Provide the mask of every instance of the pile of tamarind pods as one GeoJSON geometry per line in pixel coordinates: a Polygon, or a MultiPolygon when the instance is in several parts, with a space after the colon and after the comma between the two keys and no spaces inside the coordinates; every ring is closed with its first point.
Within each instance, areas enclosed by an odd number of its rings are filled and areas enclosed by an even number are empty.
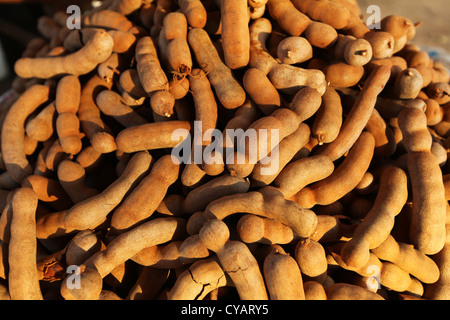
{"type": "MultiPolygon", "coordinates": [[[[237,298],[243,300],[379,300],[418,299],[437,300],[450,299],[450,174],[447,160],[450,132],[450,91],[448,70],[411,42],[420,24],[395,14],[381,19],[381,29],[368,29],[354,0],[107,0],[81,15],[82,29],[68,29],[66,12],[40,17],[37,26],[40,36],[31,41],[14,66],[16,77],[0,105],[1,136],[0,181],[0,298],[13,300],[52,299],[83,300],[145,299],[180,300],[237,298]],[[200,151],[215,143],[221,143],[230,154],[216,152],[213,159],[178,163],[170,152],[191,134],[173,137],[174,130],[193,133],[194,121],[201,121],[201,130],[218,129],[225,134],[219,139],[201,140],[200,151]],[[248,151],[235,149],[238,142],[225,135],[226,130],[278,130],[278,140],[271,143],[250,162],[248,151]],[[278,158],[278,170],[267,175],[267,157],[278,158]],[[241,156],[249,162],[229,161],[241,156]]],[[[255,135],[248,145],[261,143],[263,136],[255,135]]]]}

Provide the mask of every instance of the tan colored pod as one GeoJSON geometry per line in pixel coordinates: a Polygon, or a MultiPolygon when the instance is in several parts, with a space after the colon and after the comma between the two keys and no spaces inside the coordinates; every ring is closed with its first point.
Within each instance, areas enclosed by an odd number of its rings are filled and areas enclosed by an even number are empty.
{"type": "Polygon", "coordinates": [[[280,247],[272,246],[271,252],[265,257],[263,265],[263,271],[268,293],[271,300],[305,300],[305,294],[303,288],[303,282],[301,273],[297,262],[280,247]]]}
{"type": "Polygon", "coordinates": [[[215,289],[224,286],[228,284],[227,278],[224,271],[216,258],[209,258],[195,262],[185,271],[178,276],[174,285],[171,289],[168,298],[170,300],[201,300],[209,293],[215,289]]]}
{"type": "Polygon", "coordinates": [[[200,69],[193,69],[189,77],[190,87],[190,91],[193,97],[195,109],[195,121],[200,121],[201,125],[202,145],[210,145],[212,138],[205,140],[206,134],[208,130],[212,130],[216,128],[218,115],[218,109],[213,90],[205,72],[200,69]]]}
{"type": "Polygon", "coordinates": [[[172,148],[176,146],[187,138],[190,130],[191,130],[191,124],[187,121],[174,120],[173,121],[149,123],[124,129],[118,133],[116,139],[117,147],[121,152],[131,153],[139,151],[166,148],[172,148]],[[172,138],[172,137],[174,133],[176,137],[172,138]],[[180,135],[176,134],[178,131],[180,135]]]}
{"type": "Polygon", "coordinates": [[[308,0],[298,1],[296,0],[292,2],[296,8],[310,17],[311,19],[329,24],[331,26],[336,29],[342,29],[348,25],[351,14],[349,10],[345,7],[333,1],[322,1],[318,2],[313,0],[308,0]]]}
{"type": "Polygon", "coordinates": [[[49,139],[54,132],[53,122],[56,114],[55,104],[56,103],[52,102],[45,107],[35,116],[31,119],[27,121],[25,130],[27,135],[32,138],[38,141],[45,141],[49,139]]]}
{"type": "Polygon", "coordinates": [[[277,56],[279,60],[283,63],[288,64],[295,64],[305,62],[313,57],[313,49],[311,45],[305,38],[301,37],[287,37],[282,40],[278,45],[277,50],[277,56]]]}
{"type": "Polygon", "coordinates": [[[235,109],[242,105],[246,99],[246,95],[245,91],[240,84],[234,77],[229,67],[223,63],[209,36],[205,30],[198,28],[191,28],[188,33],[188,41],[198,63],[201,68],[207,75],[214,89],[218,99],[223,106],[228,109],[235,109]]]}
{"type": "Polygon", "coordinates": [[[423,87],[423,77],[418,70],[413,68],[409,68],[400,72],[396,77],[393,89],[393,92],[396,98],[403,99],[416,99],[421,91],[423,87]]]}
{"type": "Polygon", "coordinates": [[[317,138],[319,144],[330,143],[336,139],[340,131],[343,120],[343,111],[340,97],[336,90],[332,87],[328,85],[327,89],[322,97],[322,103],[317,113],[311,130],[313,136],[317,138]]]}
{"type": "Polygon", "coordinates": [[[164,17],[163,24],[163,32],[161,32],[160,37],[165,37],[167,44],[165,52],[169,68],[177,72],[189,72],[192,68],[192,63],[193,65],[191,54],[187,40],[188,24],[186,16],[180,12],[170,12],[164,17]]]}
{"type": "Polygon", "coordinates": [[[386,238],[386,240],[381,244],[370,251],[380,259],[391,262],[408,272],[419,280],[424,283],[434,283],[440,278],[440,272],[438,266],[432,259],[409,244],[398,242],[391,235],[386,238]]]}
{"type": "Polygon", "coordinates": [[[1,142],[1,151],[3,160],[7,170],[16,182],[21,182],[24,178],[32,173],[32,168],[26,156],[24,142],[25,138],[25,125],[27,117],[31,114],[41,105],[49,99],[50,89],[48,86],[40,85],[34,85],[25,91],[15,102],[8,111],[2,125],[1,142]]]}
{"type": "Polygon", "coordinates": [[[238,193],[244,193],[248,191],[250,187],[250,183],[247,179],[241,178],[227,174],[224,174],[205,183],[190,191],[189,192],[184,199],[182,205],[183,211],[187,213],[192,213],[204,210],[210,202],[223,196],[238,193]]]}
{"type": "Polygon", "coordinates": [[[394,226],[395,216],[400,213],[407,200],[408,196],[407,176],[405,172],[398,167],[392,166],[384,169],[381,176],[379,190],[374,205],[362,222],[356,228],[351,238],[343,247],[341,255],[344,262],[349,266],[356,268],[366,265],[369,259],[369,250],[377,247],[384,242],[391,232],[394,226]]]}
{"type": "Polygon", "coordinates": [[[11,300],[42,300],[43,297],[39,283],[36,256],[36,211],[38,203],[37,196],[31,188],[21,188],[16,190],[12,199],[12,218],[10,226],[10,236],[8,250],[8,262],[9,266],[8,279],[8,287],[11,300]]]}
{"type": "Polygon", "coordinates": [[[394,37],[390,33],[383,31],[377,31],[371,30],[364,35],[364,39],[368,41],[371,45],[373,49],[373,59],[385,59],[390,57],[393,55],[395,46],[395,41],[394,37]]]}
{"type": "Polygon", "coordinates": [[[362,91],[358,94],[357,99],[349,112],[342,125],[340,133],[334,141],[321,147],[316,154],[321,154],[329,156],[332,161],[333,161],[339,158],[351,148],[363,130],[371,116],[377,100],[378,95],[384,88],[390,76],[390,69],[384,66],[380,66],[372,72],[364,83],[362,91]]]}
{"type": "Polygon", "coordinates": [[[21,58],[14,64],[14,69],[17,74],[23,78],[41,78],[48,79],[54,76],[64,74],[82,75],[88,73],[96,68],[98,64],[104,61],[111,55],[114,45],[113,38],[105,30],[99,29],[95,32],[90,32],[82,33],[84,46],[77,51],[63,56],[35,58],[21,58]]]}
{"type": "Polygon", "coordinates": [[[280,1],[274,0],[269,0],[267,3],[267,8],[270,15],[275,21],[277,21],[281,28],[286,31],[289,35],[294,36],[300,36],[308,27],[312,21],[308,16],[296,9],[295,5],[290,1],[284,0],[280,1]]]}
{"type": "Polygon", "coordinates": [[[248,21],[248,5],[247,0],[221,0],[220,3],[221,21],[222,27],[221,36],[224,55],[224,60],[227,66],[232,69],[238,69],[247,66],[249,59],[249,49],[250,45],[248,21]]]}
{"type": "Polygon", "coordinates": [[[191,27],[196,28],[201,28],[205,27],[207,20],[207,12],[202,2],[198,0],[178,0],[178,4],[181,10],[186,16],[188,22],[191,27]]]}
{"type": "Polygon", "coordinates": [[[78,163],[67,159],[60,162],[57,168],[57,173],[58,179],[61,185],[65,192],[75,204],[85,200],[89,198],[98,194],[100,192],[94,188],[87,187],[85,183],[86,177],[86,173],[84,168],[78,163]]]}
{"type": "MultiPolygon", "coordinates": [[[[248,243],[277,244],[285,244],[290,243],[298,237],[289,227],[275,220],[258,216],[253,214],[246,214],[239,219],[236,226],[239,237],[243,242],[248,243]]],[[[320,216],[318,216],[318,220],[320,220],[320,216]]]]}
{"type": "Polygon", "coordinates": [[[283,139],[277,148],[270,153],[267,158],[261,159],[255,166],[252,172],[251,177],[253,185],[263,187],[271,184],[283,169],[293,158],[301,148],[309,142],[311,132],[309,128],[305,123],[301,123],[296,131],[283,139]]]}
{"type": "Polygon", "coordinates": [[[283,196],[281,192],[271,186],[267,186],[256,191],[226,196],[220,198],[211,202],[205,210],[203,215],[199,219],[205,221],[214,218],[222,220],[232,214],[239,212],[246,212],[276,220],[292,228],[294,232],[301,237],[309,237],[315,230],[317,223],[317,217],[312,211],[302,208],[292,201],[286,200],[283,196]]]}
{"type": "Polygon", "coordinates": [[[325,287],[325,291],[327,296],[327,300],[386,300],[382,296],[369,290],[359,286],[350,284],[342,283],[338,283],[326,288],[325,287]]]}
{"type": "Polygon", "coordinates": [[[126,230],[136,225],[153,214],[159,204],[163,199],[169,187],[178,180],[179,174],[179,163],[173,159],[171,155],[165,155],[156,161],[152,167],[149,174],[138,184],[112,214],[111,221],[111,227],[120,230],[126,230]],[[157,189],[154,188],[157,184],[157,189]]]}
{"type": "Polygon", "coordinates": [[[199,235],[201,240],[208,249],[215,252],[225,273],[230,277],[234,284],[241,300],[267,300],[268,297],[263,277],[257,261],[245,244],[239,241],[235,241],[229,240],[230,233],[227,226],[223,221],[216,219],[209,220],[200,230],[199,235]]]}
{"type": "Polygon", "coordinates": [[[127,298],[129,300],[152,300],[156,299],[157,295],[161,290],[171,272],[170,269],[159,269],[151,267],[144,267],[140,273],[138,278],[133,286],[128,293],[127,298]]]}
{"type": "Polygon", "coordinates": [[[327,297],[324,286],[318,282],[314,281],[305,281],[303,285],[305,294],[305,299],[308,300],[327,300],[327,297]]]}
{"type": "Polygon", "coordinates": [[[257,104],[260,109],[264,114],[269,115],[274,112],[277,108],[281,107],[281,98],[279,93],[264,72],[257,68],[248,68],[244,74],[243,79],[243,84],[246,91],[252,100],[257,104]]]}
{"type": "Polygon", "coordinates": [[[445,190],[442,177],[442,172],[437,159],[431,152],[432,139],[427,127],[427,120],[424,112],[417,109],[404,109],[399,115],[399,126],[402,131],[404,144],[408,152],[407,164],[412,187],[413,205],[413,211],[411,219],[410,232],[410,240],[418,250],[422,251],[426,254],[436,254],[442,249],[445,243],[446,235],[446,211],[447,203],[445,199],[445,190]]]}
{"type": "Polygon", "coordinates": [[[305,281],[308,280],[316,281],[320,283],[323,283],[327,274],[328,266],[327,258],[324,247],[318,242],[309,238],[303,239],[298,242],[295,248],[295,258],[302,274],[305,278],[305,281]]]}
{"type": "Polygon", "coordinates": [[[96,98],[96,102],[98,107],[102,113],[115,119],[126,128],[145,124],[149,122],[148,120],[140,115],[131,107],[127,105],[123,100],[120,94],[112,90],[103,90],[98,94],[96,98]]]}
{"type": "Polygon", "coordinates": [[[325,73],[325,78],[329,86],[336,87],[342,87],[344,88],[356,86],[360,82],[364,75],[364,67],[357,65],[358,66],[348,64],[345,62],[337,62],[327,65],[323,70],[324,75],[325,73]]]}
{"type": "Polygon", "coordinates": [[[65,278],[61,283],[60,292],[62,296],[65,300],[97,300],[101,293],[103,283],[102,279],[97,271],[93,269],[88,268],[84,265],[77,266],[73,270],[74,275],[70,275],[65,278]],[[79,277],[79,283],[76,287],[73,282],[73,276],[79,277]]]}
{"type": "Polygon", "coordinates": [[[341,198],[356,187],[361,180],[368,168],[372,160],[373,156],[375,141],[372,135],[368,132],[364,131],[355,143],[345,159],[333,173],[326,178],[307,187],[302,189],[290,198],[298,203],[302,207],[307,208],[311,208],[315,205],[325,205],[330,204],[341,198]]]}
{"type": "Polygon", "coordinates": [[[334,172],[334,164],[328,157],[319,155],[311,155],[313,156],[303,158],[292,162],[283,169],[274,181],[274,186],[280,190],[286,198],[290,198],[308,185],[326,178],[334,172]]]}
{"type": "Polygon", "coordinates": [[[185,224],[184,219],[168,217],[150,220],[128,231],[121,234],[115,238],[108,244],[107,248],[91,256],[85,263],[88,267],[96,270],[103,279],[106,276],[118,266],[137,254],[143,249],[170,241],[185,228],[185,224]]]}

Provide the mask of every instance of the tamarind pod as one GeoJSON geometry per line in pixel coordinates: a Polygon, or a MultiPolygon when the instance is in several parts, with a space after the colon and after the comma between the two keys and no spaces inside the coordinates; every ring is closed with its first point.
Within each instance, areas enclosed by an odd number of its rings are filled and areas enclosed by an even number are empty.
{"type": "Polygon", "coordinates": [[[84,16],[82,23],[85,27],[96,27],[112,29],[124,31],[128,31],[132,26],[132,22],[125,17],[125,15],[115,11],[104,9],[106,10],[102,10],[94,11],[89,14],[84,16]]]}
{"type": "Polygon", "coordinates": [[[228,169],[232,175],[236,175],[242,177],[246,177],[251,174],[257,162],[268,155],[279,143],[282,139],[291,134],[297,129],[301,121],[298,115],[293,111],[287,108],[279,108],[270,115],[261,118],[252,123],[246,131],[250,133],[248,139],[248,143],[245,132],[238,142],[239,147],[237,151],[229,155],[226,163],[228,169]],[[279,135],[272,138],[272,134],[279,135]],[[266,141],[262,141],[264,136],[266,141]]]}
{"type": "Polygon", "coordinates": [[[363,39],[356,39],[351,41],[345,46],[344,51],[344,59],[348,64],[358,66],[364,66],[372,60],[373,54],[372,48],[370,44],[367,40],[363,39]]]}
{"type": "Polygon", "coordinates": [[[234,77],[229,67],[223,63],[209,36],[204,29],[193,28],[188,31],[188,41],[190,46],[201,69],[206,73],[211,84],[213,86],[218,99],[225,108],[230,109],[234,109],[240,106],[245,102],[246,96],[245,90],[241,86],[234,77]]]}
{"type": "Polygon", "coordinates": [[[112,3],[108,8],[108,9],[122,14],[126,16],[137,10],[142,6],[143,2],[139,0],[116,0],[112,2],[112,3]]]}
{"type": "Polygon", "coordinates": [[[85,84],[82,89],[81,94],[80,103],[77,114],[80,121],[81,130],[85,133],[88,139],[92,139],[95,133],[108,131],[109,129],[101,118],[100,110],[96,104],[96,98],[99,93],[100,92],[106,89],[111,89],[113,83],[104,81],[97,75],[93,75],[85,84]]]}
{"type": "Polygon", "coordinates": [[[118,149],[122,151],[122,152],[131,153],[138,151],[166,148],[172,148],[178,145],[182,141],[187,138],[186,131],[188,134],[191,128],[191,124],[187,121],[173,120],[175,121],[171,121],[156,123],[149,123],[124,129],[117,134],[116,141],[118,149]],[[178,129],[182,129],[184,136],[177,137],[178,140],[172,140],[172,134],[178,129]]]}
{"type": "Polygon", "coordinates": [[[274,181],[274,185],[278,190],[282,192],[285,198],[289,199],[301,190],[308,185],[326,178],[332,174],[335,168],[333,162],[328,157],[319,155],[313,155],[313,156],[300,159],[288,164],[280,173],[274,181]]]}
{"type": "Polygon", "coordinates": [[[201,300],[209,293],[215,289],[227,285],[229,281],[227,278],[225,273],[221,266],[215,257],[194,262],[187,271],[186,270],[178,276],[176,281],[169,293],[168,300],[201,300]]]}
{"type": "Polygon", "coordinates": [[[326,80],[331,87],[352,87],[358,84],[362,78],[364,74],[364,67],[351,65],[345,62],[336,62],[325,67],[323,71],[326,80]]]}
{"type": "Polygon", "coordinates": [[[128,69],[120,73],[119,81],[120,87],[131,95],[137,97],[145,97],[146,93],[141,84],[140,81],[139,75],[136,69],[128,69]]]}
{"type": "Polygon", "coordinates": [[[190,90],[192,94],[195,107],[195,121],[201,121],[202,126],[201,130],[202,140],[202,145],[209,145],[212,141],[212,137],[205,139],[205,134],[208,130],[212,130],[216,128],[218,113],[217,105],[214,94],[206,74],[200,69],[193,69],[189,76],[190,90]]]}
{"type": "Polygon", "coordinates": [[[288,64],[295,64],[304,62],[311,59],[313,56],[313,49],[310,43],[303,37],[287,37],[282,39],[279,43],[277,47],[277,56],[279,60],[283,63],[288,64]]]}
{"type": "Polygon", "coordinates": [[[306,123],[301,123],[295,132],[281,140],[277,149],[273,150],[267,157],[260,160],[255,166],[251,174],[252,181],[253,185],[262,187],[271,184],[277,177],[283,169],[292,159],[301,148],[308,143],[311,131],[306,123]],[[270,159],[276,159],[277,165],[271,161],[268,163],[270,159]],[[275,169],[271,167],[275,165],[275,169]]]}
{"type": "Polygon", "coordinates": [[[12,200],[12,218],[10,228],[10,236],[8,250],[8,261],[9,265],[8,280],[8,286],[10,295],[12,300],[42,300],[43,298],[38,279],[36,256],[36,221],[35,217],[38,201],[37,196],[31,188],[20,188],[15,191],[12,200]]]}
{"type": "Polygon", "coordinates": [[[355,285],[344,283],[336,283],[331,286],[324,289],[326,293],[327,300],[386,300],[382,296],[365,288],[355,285]]]}
{"type": "Polygon", "coordinates": [[[204,210],[210,202],[223,196],[238,193],[244,193],[248,191],[251,183],[248,180],[227,174],[224,174],[190,191],[186,196],[182,204],[183,212],[192,213],[199,211],[204,210]]]}
{"type": "Polygon", "coordinates": [[[290,109],[294,111],[297,115],[299,117],[298,121],[303,122],[308,119],[312,117],[317,111],[320,107],[322,100],[321,96],[322,94],[320,91],[310,87],[304,87],[297,92],[294,96],[292,100],[290,105],[290,109]]]}
{"type": "Polygon", "coordinates": [[[184,13],[190,26],[194,28],[204,28],[206,24],[207,20],[207,12],[202,2],[198,0],[178,0],[178,5],[183,13],[184,13]]]}
{"type": "Polygon", "coordinates": [[[185,15],[180,12],[171,12],[166,15],[163,21],[163,26],[164,34],[159,37],[165,37],[167,42],[166,53],[166,58],[170,69],[180,72],[189,72],[192,68],[192,64],[193,64],[190,50],[187,41],[188,23],[185,15]]]}
{"type": "Polygon", "coordinates": [[[65,259],[67,265],[81,265],[90,257],[95,253],[100,251],[102,247],[102,243],[100,238],[98,234],[91,230],[84,230],[77,233],[70,241],[67,245],[65,249],[65,259]]]}
{"type": "Polygon", "coordinates": [[[312,22],[310,18],[303,13],[298,10],[291,1],[283,0],[281,1],[269,0],[266,5],[270,15],[275,21],[277,21],[281,28],[286,31],[289,35],[294,36],[300,36],[307,28],[312,22]]]}
{"type": "Polygon", "coordinates": [[[287,200],[283,197],[282,193],[273,187],[267,186],[257,191],[249,192],[242,194],[236,194],[222,197],[213,201],[207,206],[201,219],[207,220],[213,218],[222,220],[233,213],[240,212],[250,213],[276,220],[290,227],[299,237],[308,237],[313,233],[317,223],[317,217],[312,211],[303,208],[293,201],[287,200]]]}
{"type": "Polygon", "coordinates": [[[295,66],[284,64],[279,64],[272,69],[268,74],[268,77],[275,88],[289,95],[294,95],[301,89],[305,87],[309,87],[318,91],[322,96],[326,89],[327,84],[324,73],[320,70],[314,69],[305,69],[295,66]]]}
{"type": "Polygon", "coordinates": [[[365,129],[373,135],[375,139],[375,148],[374,155],[383,157],[388,159],[394,153],[397,147],[397,144],[395,140],[394,134],[390,128],[386,123],[377,110],[378,109],[374,109],[372,115],[368,121],[365,129]]]}
{"type": "Polygon", "coordinates": [[[267,50],[266,43],[272,32],[272,25],[269,19],[264,18],[260,18],[253,21],[249,28],[250,40],[250,54],[249,67],[259,69],[267,75],[273,67],[279,64],[267,50]]]}
{"type": "Polygon", "coordinates": [[[424,112],[416,109],[404,109],[399,115],[399,126],[402,131],[403,137],[404,145],[408,152],[407,164],[411,182],[413,199],[413,211],[411,219],[410,232],[410,238],[415,247],[426,254],[435,254],[441,250],[445,243],[445,233],[446,209],[445,190],[442,177],[442,173],[437,158],[431,153],[432,139],[427,128],[427,120],[424,112]]]}
{"type": "Polygon", "coordinates": [[[96,189],[85,186],[86,172],[82,165],[76,162],[69,160],[64,160],[59,163],[57,169],[57,173],[58,179],[62,187],[74,204],[78,203],[98,194],[100,192],[96,189]]]}
{"type": "Polygon", "coordinates": [[[178,179],[179,173],[179,164],[174,162],[171,155],[165,155],[156,161],[150,172],[133,190],[114,212],[111,219],[111,226],[118,230],[122,230],[130,228],[153,214],[155,210],[166,194],[168,188],[178,179]],[[158,184],[158,189],[153,188],[158,184]]]}
{"type": "Polygon", "coordinates": [[[238,69],[247,66],[249,59],[249,45],[250,47],[248,20],[248,7],[247,0],[228,0],[226,1],[220,1],[220,6],[222,29],[221,35],[225,64],[231,69],[238,69]]]}
{"type": "Polygon", "coordinates": [[[419,71],[413,68],[410,68],[403,70],[396,76],[393,89],[394,94],[396,98],[403,99],[416,99],[420,92],[423,87],[423,80],[422,76],[419,71]]]}
{"type": "Polygon", "coordinates": [[[55,103],[51,102],[45,107],[34,117],[26,122],[25,131],[28,136],[38,141],[45,141],[49,139],[52,135],[54,131],[53,125],[53,121],[55,117],[55,103]]]}
{"type": "Polygon", "coordinates": [[[72,205],[72,202],[62,187],[60,183],[56,180],[42,176],[36,175],[31,175],[22,180],[21,186],[31,188],[35,192],[38,199],[49,204],[53,208],[58,211],[66,209],[72,205]]]}
{"type": "Polygon", "coordinates": [[[161,66],[158,57],[157,50],[151,37],[147,36],[139,39],[136,45],[135,52],[135,56],[137,65],[137,69],[143,89],[149,94],[156,91],[163,90],[168,90],[168,79],[161,66]]]}
{"type": "Polygon", "coordinates": [[[303,239],[298,242],[295,248],[295,259],[305,280],[312,280],[321,283],[324,281],[327,273],[328,265],[325,250],[322,245],[318,242],[309,238],[303,239]]]}
{"type": "Polygon", "coordinates": [[[438,266],[440,270],[440,274],[439,278],[435,283],[429,284],[425,287],[424,298],[432,300],[448,300],[450,296],[449,288],[448,283],[449,283],[448,264],[450,251],[448,241],[444,246],[442,250],[435,255],[433,255],[433,259],[438,266]]]}
{"type": "Polygon", "coordinates": [[[86,261],[86,265],[97,270],[102,279],[109,274],[114,268],[137,254],[145,248],[171,241],[176,234],[181,232],[185,227],[184,219],[168,217],[150,220],[123,233],[114,239],[108,244],[107,248],[95,254],[86,261]]]}
{"type": "Polygon", "coordinates": [[[144,267],[140,273],[138,278],[133,286],[130,290],[127,295],[127,300],[154,300],[162,288],[164,284],[167,280],[171,271],[168,269],[159,269],[151,267],[144,267]]]}
{"type": "Polygon", "coordinates": [[[267,300],[268,297],[263,277],[257,261],[247,246],[243,242],[229,240],[230,233],[228,227],[223,221],[216,219],[211,219],[203,226],[199,232],[200,239],[208,249],[215,252],[225,273],[230,277],[235,286],[241,300],[267,300]]]}
{"type": "Polygon", "coordinates": [[[317,112],[311,131],[313,136],[317,138],[319,144],[330,143],[335,140],[339,133],[343,120],[343,111],[340,97],[336,90],[332,87],[328,86],[322,98],[322,102],[317,112]]]}
{"type": "Polygon", "coordinates": [[[397,242],[390,234],[386,239],[386,240],[376,247],[371,249],[371,252],[377,256],[380,259],[391,262],[403,269],[419,280],[424,283],[433,283],[439,280],[440,272],[437,264],[429,257],[412,246],[401,242],[397,242]]]}
{"type": "Polygon", "coordinates": [[[338,38],[338,34],[336,30],[328,24],[316,21],[312,21],[304,33],[304,36],[312,46],[323,49],[327,49],[333,46],[335,42],[336,42],[338,38]]]}
{"type": "Polygon", "coordinates": [[[446,208],[445,194],[440,167],[434,155],[430,152],[412,152],[408,154],[408,171],[414,174],[410,174],[413,197],[413,213],[411,222],[410,237],[416,248],[427,254],[435,254],[441,250],[445,242],[445,206],[446,208]]]}
{"type": "Polygon", "coordinates": [[[137,39],[135,35],[129,32],[127,32],[119,30],[109,30],[106,32],[110,35],[113,40],[114,46],[113,44],[112,52],[121,53],[125,53],[129,51],[135,44],[137,39]]]}
{"type": "Polygon", "coordinates": [[[96,102],[98,107],[102,113],[115,119],[126,128],[136,126],[142,125],[148,123],[148,120],[144,118],[140,115],[132,108],[125,104],[121,96],[117,92],[110,90],[104,90],[98,94],[96,98],[96,102]]]}
{"type": "Polygon", "coordinates": [[[257,68],[249,68],[245,73],[243,79],[243,84],[246,91],[249,95],[252,100],[257,104],[260,109],[265,115],[269,115],[281,106],[281,98],[278,92],[264,72],[257,68]]]}
{"type": "Polygon", "coordinates": [[[256,243],[254,242],[265,244],[286,244],[291,242],[298,237],[289,227],[275,220],[258,216],[253,214],[246,214],[240,218],[237,224],[237,231],[241,240],[246,243],[256,243]]]}
{"type": "Polygon", "coordinates": [[[393,166],[385,169],[382,174],[380,180],[380,187],[373,207],[361,223],[356,228],[350,240],[343,246],[341,255],[344,262],[349,266],[357,268],[366,265],[369,258],[369,250],[380,246],[389,235],[394,225],[395,216],[399,214],[406,202],[408,196],[407,183],[407,177],[404,171],[397,167],[393,166]]]}
{"type": "Polygon", "coordinates": [[[76,114],[77,113],[65,112],[63,113],[59,113],[56,119],[56,131],[63,151],[68,154],[78,154],[82,148],[82,144],[80,132],[80,122],[76,114]]]}
{"type": "Polygon", "coordinates": [[[266,283],[269,296],[271,300],[305,300],[305,294],[303,288],[303,282],[301,273],[299,267],[294,258],[285,253],[282,249],[273,248],[269,254],[265,257],[263,265],[264,278],[266,283]]]}
{"type": "Polygon", "coordinates": [[[104,30],[98,29],[95,33],[87,34],[86,39],[82,39],[85,44],[81,49],[73,53],[63,56],[35,58],[21,58],[16,61],[14,67],[16,74],[23,78],[41,78],[48,79],[54,76],[62,74],[68,74],[79,75],[86,74],[96,68],[99,63],[105,61],[111,54],[114,45],[112,37],[104,30]]]}
{"type": "Polygon", "coordinates": [[[305,281],[303,284],[305,295],[305,299],[308,300],[327,300],[327,298],[324,286],[318,282],[310,280],[311,281],[305,281]]]}
{"type": "Polygon", "coordinates": [[[98,226],[103,222],[107,214],[119,204],[127,192],[148,169],[152,158],[147,152],[139,152],[131,158],[124,172],[119,178],[103,191],[99,194],[79,203],[76,204],[68,210],[66,217],[64,219],[64,223],[67,228],[82,230],[98,226]],[[89,208],[89,215],[86,215],[87,208],[89,208]]]}
{"type": "Polygon", "coordinates": [[[433,82],[427,87],[426,92],[429,97],[429,98],[433,99],[441,105],[444,105],[450,102],[450,85],[446,82],[433,82]]]}
{"type": "Polygon", "coordinates": [[[358,94],[357,99],[343,123],[339,134],[334,141],[321,147],[316,154],[328,155],[332,161],[333,161],[341,157],[344,153],[348,151],[358,138],[371,116],[376,103],[378,94],[382,91],[390,76],[390,71],[388,67],[380,66],[372,72],[364,83],[362,91],[358,94]]]}
{"type": "Polygon", "coordinates": [[[203,244],[198,235],[192,235],[181,241],[173,241],[165,245],[159,245],[146,248],[142,250],[131,259],[135,262],[145,266],[152,266],[156,268],[161,268],[165,269],[172,268],[179,268],[188,264],[195,262],[196,260],[208,257],[210,253],[204,244],[203,244]]]}
{"type": "Polygon", "coordinates": [[[314,233],[311,237],[312,240],[322,243],[333,242],[341,240],[343,238],[350,238],[356,226],[352,220],[346,216],[340,215],[329,215],[317,214],[318,222],[317,227],[314,233]]]}
{"type": "Polygon", "coordinates": [[[373,156],[375,141],[373,137],[370,133],[365,131],[361,135],[350,150],[348,155],[339,167],[335,169],[333,173],[326,178],[307,187],[302,189],[296,194],[290,198],[304,208],[310,208],[317,204],[322,205],[330,204],[341,198],[346,194],[355,188],[366,172],[371,162],[373,156]]]}
{"type": "Polygon", "coordinates": [[[362,20],[359,15],[351,15],[347,25],[342,30],[343,33],[354,36],[356,38],[364,38],[365,34],[371,31],[368,27],[362,20]]]}
{"type": "Polygon", "coordinates": [[[181,195],[177,194],[167,194],[158,206],[156,210],[157,212],[165,215],[176,216],[181,216],[185,214],[187,214],[186,213],[183,208],[183,204],[185,197],[181,195]]]}
{"type": "Polygon", "coordinates": [[[97,69],[97,74],[101,79],[107,83],[112,83],[112,81],[118,77],[118,75],[123,67],[124,62],[123,55],[113,52],[109,58],[102,62],[98,64],[97,69]]]}
{"type": "Polygon", "coordinates": [[[61,284],[60,291],[62,297],[66,300],[97,300],[101,294],[103,282],[98,272],[94,269],[88,268],[84,265],[80,265],[78,273],[79,279],[79,286],[70,285],[68,282],[70,280],[69,276],[64,279],[61,284]]]}
{"type": "Polygon", "coordinates": [[[347,8],[336,3],[331,1],[320,1],[320,2],[309,0],[295,0],[297,1],[292,1],[293,5],[300,11],[307,15],[313,20],[320,21],[329,25],[336,29],[341,29],[347,26],[350,18],[350,12],[347,8]]]}
{"type": "Polygon", "coordinates": [[[49,99],[50,89],[48,86],[40,85],[33,85],[22,94],[9,109],[2,126],[1,141],[1,153],[7,170],[15,182],[21,182],[24,178],[32,173],[32,169],[26,157],[24,144],[25,128],[25,122],[28,116],[35,111],[38,107],[49,99]]]}

